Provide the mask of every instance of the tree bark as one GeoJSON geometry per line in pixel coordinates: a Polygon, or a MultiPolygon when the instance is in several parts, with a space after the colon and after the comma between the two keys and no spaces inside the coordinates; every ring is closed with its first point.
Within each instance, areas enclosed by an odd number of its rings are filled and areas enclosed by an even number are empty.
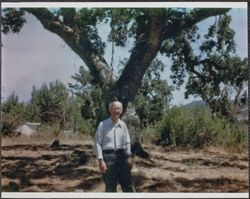
{"type": "Polygon", "coordinates": [[[162,41],[162,32],[164,28],[163,23],[164,25],[165,17],[153,14],[149,16],[148,21],[147,29],[139,35],[129,60],[124,70],[117,83],[117,87],[118,97],[120,101],[122,101],[126,110],[126,107],[129,102],[133,103],[138,90],[140,88],[144,74],[151,63],[156,56],[160,48],[162,41]]]}

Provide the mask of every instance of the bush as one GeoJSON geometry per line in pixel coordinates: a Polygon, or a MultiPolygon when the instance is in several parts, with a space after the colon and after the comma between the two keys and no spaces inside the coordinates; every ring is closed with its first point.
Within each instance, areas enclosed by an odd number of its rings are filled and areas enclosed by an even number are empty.
{"type": "Polygon", "coordinates": [[[143,144],[149,144],[156,143],[160,138],[160,134],[156,130],[154,126],[155,125],[149,124],[145,128],[141,129],[140,134],[141,140],[143,144]]]}
{"type": "Polygon", "coordinates": [[[217,146],[229,149],[234,147],[247,141],[247,132],[244,128],[243,124],[237,123],[231,123],[225,119],[221,118],[213,118],[210,112],[207,108],[196,107],[192,109],[181,107],[173,107],[167,112],[165,114],[162,121],[161,120],[157,126],[157,130],[160,135],[160,142],[161,144],[181,146],[188,146],[196,148],[205,146],[210,145],[217,146]]]}
{"type": "Polygon", "coordinates": [[[1,110],[2,114],[1,129],[1,133],[5,135],[12,134],[15,129],[19,125],[24,121],[25,121],[25,106],[24,104],[19,102],[18,100],[18,96],[17,96],[13,93],[8,97],[7,101],[2,104],[1,110]]]}
{"type": "Polygon", "coordinates": [[[228,121],[224,120],[220,123],[224,123],[223,124],[222,128],[218,129],[217,130],[214,138],[215,146],[230,150],[230,151],[234,151],[239,149],[243,146],[247,146],[248,136],[248,132],[245,127],[246,125],[243,123],[237,123],[239,122],[233,123],[229,123],[228,121]]]}
{"type": "Polygon", "coordinates": [[[93,126],[94,126],[93,123],[93,121],[91,119],[87,120],[83,119],[79,125],[78,130],[79,131],[83,134],[88,134],[92,135],[93,134],[95,130],[93,126]]]}
{"type": "Polygon", "coordinates": [[[4,135],[9,135],[14,132],[14,131],[18,126],[19,125],[23,122],[23,120],[21,116],[13,113],[4,113],[3,116],[1,129],[1,133],[4,135]]]}
{"type": "Polygon", "coordinates": [[[176,107],[175,107],[171,109],[164,115],[164,116],[163,120],[159,123],[158,127],[158,131],[160,132],[162,142],[167,145],[185,145],[188,143],[192,133],[194,132],[190,130],[194,128],[194,124],[193,119],[187,110],[176,107]]]}

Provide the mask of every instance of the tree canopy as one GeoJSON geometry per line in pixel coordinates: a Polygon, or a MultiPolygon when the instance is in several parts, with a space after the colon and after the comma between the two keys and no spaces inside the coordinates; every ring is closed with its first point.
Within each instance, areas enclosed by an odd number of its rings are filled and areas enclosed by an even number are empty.
{"type": "MultiPolygon", "coordinates": [[[[140,87],[141,87],[143,78],[150,65],[158,53],[169,56],[179,57],[183,57],[182,61],[177,68],[183,68],[181,64],[185,62],[185,67],[189,66],[190,59],[185,58],[190,56],[190,54],[184,54],[188,52],[188,43],[191,39],[195,41],[197,38],[193,37],[197,32],[197,23],[212,16],[221,16],[224,20],[227,12],[231,9],[225,8],[199,8],[189,9],[167,8],[83,8],[79,9],[71,8],[59,8],[54,10],[45,8],[28,8],[16,9],[8,8],[3,11],[2,24],[2,32],[7,33],[10,31],[15,32],[19,32],[25,20],[23,17],[24,11],[33,14],[41,22],[45,29],[58,35],[78,54],[88,67],[93,78],[93,82],[98,84],[102,87],[108,86],[112,90],[109,95],[115,96],[124,103],[125,108],[128,102],[133,102],[140,87]],[[126,47],[126,43],[128,39],[133,39],[134,43],[130,56],[124,66],[123,71],[119,77],[115,77],[112,73],[112,69],[103,55],[105,50],[106,42],[99,36],[97,26],[101,23],[105,23],[109,29],[109,42],[113,42],[117,46],[126,47]],[[174,47],[169,48],[169,44],[176,41],[179,45],[181,42],[185,49],[180,46],[179,51],[173,51],[174,47]],[[185,39],[187,36],[189,40],[185,39]]],[[[227,26],[218,33],[225,36],[225,31],[230,33],[227,26]]],[[[176,63],[172,68],[174,72],[180,70],[176,69],[176,63]]],[[[183,74],[178,74],[178,77],[181,81],[183,74]]],[[[214,26],[219,27],[220,23],[215,23],[214,26]]]]}

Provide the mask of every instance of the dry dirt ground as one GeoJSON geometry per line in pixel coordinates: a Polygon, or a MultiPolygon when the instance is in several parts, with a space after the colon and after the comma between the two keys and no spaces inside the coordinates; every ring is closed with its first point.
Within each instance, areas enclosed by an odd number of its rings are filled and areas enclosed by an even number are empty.
{"type": "MultiPolygon", "coordinates": [[[[74,141],[60,141],[60,147],[51,148],[51,141],[41,141],[41,138],[36,137],[34,138],[2,138],[1,157],[2,179],[2,191],[7,192],[11,191],[32,192],[104,192],[104,186],[101,175],[98,170],[98,166],[93,153],[91,140],[84,138],[74,141]]],[[[248,192],[249,185],[248,180],[249,159],[247,153],[228,153],[213,149],[194,150],[190,149],[170,148],[165,148],[146,145],[145,148],[150,154],[150,159],[143,159],[139,157],[134,157],[134,166],[132,171],[134,178],[137,192],[248,192]]],[[[120,186],[117,191],[121,191],[120,186]]]]}

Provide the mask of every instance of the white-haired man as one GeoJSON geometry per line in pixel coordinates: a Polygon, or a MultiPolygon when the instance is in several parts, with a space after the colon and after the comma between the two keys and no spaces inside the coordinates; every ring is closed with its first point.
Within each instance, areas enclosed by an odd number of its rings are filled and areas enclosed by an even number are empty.
{"type": "Polygon", "coordinates": [[[98,158],[100,172],[103,174],[103,178],[105,185],[105,192],[116,192],[118,183],[120,184],[123,192],[135,192],[135,190],[131,173],[132,163],[131,151],[130,138],[126,124],[120,119],[123,109],[122,103],[118,101],[114,101],[109,104],[109,109],[110,117],[107,119],[99,123],[98,127],[95,134],[94,147],[97,160],[98,158]]]}

